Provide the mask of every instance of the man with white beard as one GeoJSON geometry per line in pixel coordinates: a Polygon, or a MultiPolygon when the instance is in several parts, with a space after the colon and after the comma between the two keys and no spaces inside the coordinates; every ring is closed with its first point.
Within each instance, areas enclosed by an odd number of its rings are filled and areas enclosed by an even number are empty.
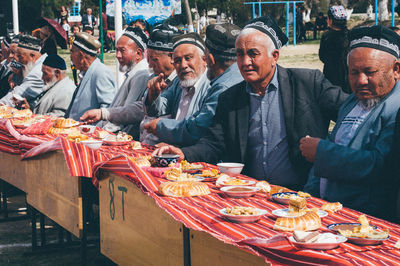
{"type": "Polygon", "coordinates": [[[119,70],[125,74],[125,79],[111,104],[108,108],[91,109],[83,114],[80,119],[92,123],[102,120],[104,120],[97,125],[111,132],[116,132],[122,130],[131,134],[135,139],[139,139],[139,124],[143,116],[141,110],[142,105],[140,103],[140,109],[130,105],[140,102],[145,92],[148,79],[150,76],[149,67],[147,61],[144,57],[144,53],[146,49],[147,37],[145,33],[138,27],[128,27],[118,41],[116,47],[116,57],[120,65],[119,70]],[[135,126],[126,121],[128,113],[139,113],[139,119],[135,126]]]}
{"type": "Polygon", "coordinates": [[[21,36],[18,44],[17,55],[17,61],[23,65],[22,74],[23,72],[23,79],[20,85],[15,87],[13,91],[8,93],[0,100],[0,104],[14,106],[13,99],[11,98],[19,98],[17,99],[25,98],[29,103],[32,109],[35,105],[34,100],[42,91],[44,84],[42,78],[42,64],[48,54],[40,54],[41,45],[41,40],[37,38],[31,36],[25,35],[26,36],[21,36]]]}
{"type": "MultiPolygon", "coordinates": [[[[146,131],[155,135],[163,142],[170,144],[181,145],[188,145],[188,142],[194,141],[192,135],[198,131],[204,121],[201,118],[204,113],[201,109],[204,104],[204,100],[210,86],[210,82],[207,77],[206,70],[205,44],[201,37],[195,33],[189,33],[174,38],[173,55],[174,66],[178,76],[168,88],[161,93],[161,88],[156,86],[149,87],[148,95],[145,101],[146,115],[159,118],[153,120],[144,125],[146,131]],[[170,114],[170,118],[160,118],[170,114]],[[194,119],[197,122],[193,123],[194,119]]],[[[164,78],[160,75],[160,79],[164,78]]]]}
{"type": "MultiPolygon", "coordinates": [[[[66,63],[61,57],[55,54],[47,56],[43,63],[42,70],[42,79],[45,84],[43,87],[42,92],[35,100],[37,103],[33,109],[33,113],[43,115],[49,115],[63,117],[71,101],[75,88],[74,82],[70,78],[66,76],[66,63]]],[[[24,98],[22,108],[30,108],[28,103],[24,98]]]]}

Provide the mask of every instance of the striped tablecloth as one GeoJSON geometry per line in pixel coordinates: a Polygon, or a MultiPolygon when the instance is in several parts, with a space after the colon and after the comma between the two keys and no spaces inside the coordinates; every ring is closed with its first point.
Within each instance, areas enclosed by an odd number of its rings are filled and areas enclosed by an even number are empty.
{"type": "MultiPolygon", "coordinates": [[[[287,264],[302,263],[306,264],[369,265],[373,264],[386,265],[400,265],[400,250],[393,247],[400,238],[400,226],[377,218],[368,216],[372,224],[382,228],[389,228],[391,237],[381,245],[375,246],[359,246],[346,242],[336,249],[326,251],[304,250],[297,249],[289,242],[287,236],[291,234],[272,230],[275,220],[270,211],[286,207],[272,201],[265,194],[259,193],[251,198],[237,199],[225,197],[213,182],[207,182],[212,193],[206,196],[182,198],[163,197],[158,192],[159,183],[167,181],[152,175],[144,169],[136,166],[130,158],[149,155],[153,148],[145,145],[142,150],[133,150],[128,146],[102,146],[99,150],[95,151],[83,145],[72,142],[62,137],[57,137],[49,135],[18,136],[14,131],[11,135],[5,121],[0,120],[0,150],[16,154],[21,154],[28,158],[51,150],[62,149],[70,172],[71,176],[81,176],[92,177],[93,183],[98,186],[97,174],[101,169],[111,171],[136,184],[148,195],[154,199],[158,205],[173,217],[190,229],[207,232],[223,242],[228,243],[249,251],[264,258],[267,262],[275,264],[287,264]],[[257,223],[243,224],[233,223],[225,220],[220,216],[219,209],[236,205],[249,206],[267,210],[268,214],[264,216],[257,223]],[[33,139],[40,140],[35,143],[33,139]]],[[[327,231],[326,225],[341,222],[355,222],[361,213],[345,208],[341,211],[323,218],[321,231],[327,231]]],[[[321,206],[326,201],[316,198],[312,198],[307,201],[308,208],[321,206]]],[[[202,164],[211,168],[216,166],[202,164]]]]}

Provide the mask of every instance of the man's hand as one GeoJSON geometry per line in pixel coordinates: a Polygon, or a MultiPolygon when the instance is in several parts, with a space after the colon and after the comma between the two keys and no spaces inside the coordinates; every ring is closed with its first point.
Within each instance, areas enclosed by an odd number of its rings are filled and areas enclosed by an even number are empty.
{"type": "Polygon", "coordinates": [[[27,102],[26,98],[23,98],[20,100],[14,97],[11,98],[11,99],[16,107],[22,109],[29,109],[30,107],[29,103],[27,102]]]}
{"type": "Polygon", "coordinates": [[[170,145],[165,145],[167,146],[163,146],[155,150],[152,154],[154,156],[160,156],[163,154],[175,154],[180,156],[179,158],[180,160],[184,160],[185,157],[181,149],[178,148],[170,145]]]}
{"type": "Polygon", "coordinates": [[[144,125],[144,129],[148,132],[154,135],[156,135],[156,130],[157,124],[161,118],[157,118],[157,119],[152,120],[144,125]]]}
{"type": "Polygon", "coordinates": [[[148,89],[148,103],[151,103],[158,97],[162,90],[166,88],[167,86],[167,85],[164,80],[164,74],[162,73],[161,72],[158,76],[148,81],[147,85],[148,89]]]}
{"type": "Polygon", "coordinates": [[[100,120],[101,120],[102,114],[101,109],[93,109],[85,112],[80,118],[80,120],[89,123],[94,123],[100,120]]]}
{"type": "Polygon", "coordinates": [[[300,141],[300,149],[302,153],[302,154],[306,159],[308,161],[313,163],[315,161],[315,157],[317,149],[318,144],[320,140],[320,138],[315,138],[307,136],[305,137],[303,137],[300,141]]]}

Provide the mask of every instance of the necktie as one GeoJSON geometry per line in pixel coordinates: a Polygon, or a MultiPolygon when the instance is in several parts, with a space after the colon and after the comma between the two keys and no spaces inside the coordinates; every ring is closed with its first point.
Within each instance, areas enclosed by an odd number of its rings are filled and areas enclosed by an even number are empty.
{"type": "Polygon", "coordinates": [[[72,97],[71,101],[67,110],[65,113],[64,118],[69,118],[70,113],[75,99],[79,89],[80,85],[80,83],[77,88],[75,90],[72,97]]]}

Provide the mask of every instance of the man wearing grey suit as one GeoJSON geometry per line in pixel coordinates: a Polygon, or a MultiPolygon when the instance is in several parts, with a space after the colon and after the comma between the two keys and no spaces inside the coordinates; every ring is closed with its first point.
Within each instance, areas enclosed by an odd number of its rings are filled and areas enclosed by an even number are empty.
{"type": "Polygon", "coordinates": [[[17,61],[23,65],[23,78],[22,82],[19,86],[15,87],[13,91],[8,93],[0,100],[0,104],[14,106],[13,98],[16,94],[18,98],[25,98],[29,103],[31,107],[34,107],[36,98],[42,91],[44,84],[42,78],[42,64],[48,54],[41,55],[40,50],[41,48],[40,43],[40,39],[30,36],[25,36],[21,36],[18,46],[17,53],[17,61]]]}
{"type": "MultiPolygon", "coordinates": [[[[75,88],[74,82],[70,78],[66,76],[66,63],[61,57],[55,54],[52,54],[47,57],[43,63],[42,70],[42,78],[45,84],[42,91],[36,99],[36,106],[32,110],[35,114],[56,116],[60,117],[64,116],[65,112],[70,104],[75,88]]],[[[25,98],[21,107],[26,108],[30,107],[25,98]]]]}
{"type": "Polygon", "coordinates": [[[115,80],[109,68],[104,65],[96,56],[101,45],[99,41],[89,34],[83,32],[75,34],[75,39],[71,51],[71,59],[77,69],[78,69],[83,73],[83,77],[79,85],[76,89],[72,98],[72,100],[65,114],[65,118],[71,118],[78,120],[88,110],[96,108],[108,107],[114,98],[116,91],[115,84],[115,80]]]}
{"type": "Polygon", "coordinates": [[[116,47],[116,56],[120,64],[120,71],[125,73],[125,79],[110,106],[107,108],[92,109],[84,113],[80,119],[92,123],[102,120],[104,120],[97,125],[109,131],[114,132],[122,130],[131,134],[135,139],[139,139],[139,125],[143,117],[142,105],[141,100],[146,89],[147,82],[150,76],[149,67],[147,61],[144,57],[144,51],[146,50],[147,36],[139,27],[128,27],[118,41],[116,47]]]}

